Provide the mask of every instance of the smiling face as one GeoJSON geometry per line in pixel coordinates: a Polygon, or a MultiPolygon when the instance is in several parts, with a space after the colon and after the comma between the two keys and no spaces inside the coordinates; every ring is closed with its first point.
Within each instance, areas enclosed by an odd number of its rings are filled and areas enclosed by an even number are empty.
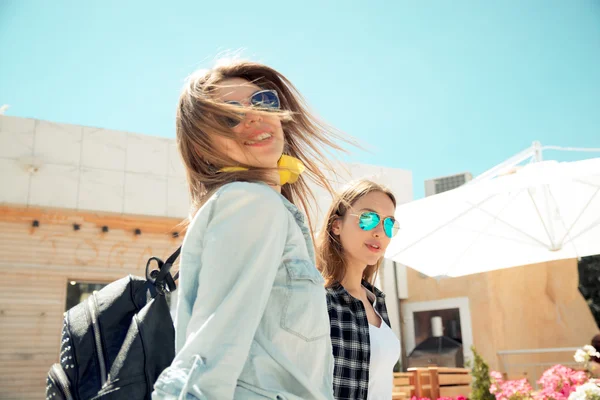
{"type": "Polygon", "coordinates": [[[339,237],[346,265],[350,268],[364,268],[368,265],[374,265],[383,257],[391,239],[385,234],[382,221],[372,230],[362,230],[359,223],[359,217],[363,212],[370,211],[377,213],[380,217],[381,221],[387,217],[393,217],[395,210],[394,202],[388,195],[380,191],[372,191],[361,197],[349,208],[343,217],[336,220],[332,225],[332,233],[339,237]]]}
{"type": "MultiPolygon", "coordinates": [[[[282,125],[279,117],[275,115],[271,116],[249,111],[241,116],[240,122],[231,129],[239,141],[218,135],[213,135],[211,139],[217,149],[239,163],[259,168],[275,168],[283,152],[285,142],[282,125]]],[[[237,102],[249,107],[251,96],[262,89],[258,86],[242,78],[229,78],[220,82],[218,87],[214,92],[215,99],[224,102],[237,102]]]]}

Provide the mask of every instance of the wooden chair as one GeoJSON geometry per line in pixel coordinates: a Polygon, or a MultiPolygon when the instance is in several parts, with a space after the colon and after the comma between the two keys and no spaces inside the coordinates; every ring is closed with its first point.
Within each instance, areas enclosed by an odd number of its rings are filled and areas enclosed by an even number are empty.
{"type": "Polygon", "coordinates": [[[407,372],[405,373],[394,373],[394,383],[392,398],[394,400],[409,400],[415,393],[414,374],[411,372],[407,372]]]}
{"type": "Polygon", "coordinates": [[[430,367],[426,368],[410,368],[408,371],[414,374],[414,381],[415,391],[414,395],[418,398],[425,397],[435,400],[441,397],[455,397],[461,395],[468,398],[471,392],[471,385],[472,378],[468,369],[462,368],[451,368],[430,367]]]}

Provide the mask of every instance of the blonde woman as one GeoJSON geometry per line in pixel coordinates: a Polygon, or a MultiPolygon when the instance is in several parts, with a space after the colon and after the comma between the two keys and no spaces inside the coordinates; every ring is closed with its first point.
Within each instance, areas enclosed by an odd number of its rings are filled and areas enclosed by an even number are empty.
{"type": "Polygon", "coordinates": [[[318,266],[325,279],[335,365],[334,372],[334,395],[336,399],[371,400],[388,400],[392,399],[393,379],[393,368],[400,356],[400,347],[398,339],[390,327],[384,294],[374,286],[374,280],[391,239],[398,230],[398,223],[394,217],[396,202],[393,193],[384,187],[368,180],[360,180],[350,185],[335,199],[328,212],[318,243],[318,266]]]}
{"type": "Polygon", "coordinates": [[[329,187],[317,164],[325,164],[319,148],[335,148],[336,133],[319,122],[307,109],[301,97],[292,84],[279,72],[263,64],[239,61],[220,65],[192,75],[181,93],[176,115],[177,143],[186,168],[192,207],[191,218],[182,247],[176,319],[176,356],[171,366],[163,372],[154,386],[153,399],[333,399],[332,378],[333,364],[324,281],[316,268],[310,225],[301,211],[311,195],[306,182],[308,178],[329,187]]]}

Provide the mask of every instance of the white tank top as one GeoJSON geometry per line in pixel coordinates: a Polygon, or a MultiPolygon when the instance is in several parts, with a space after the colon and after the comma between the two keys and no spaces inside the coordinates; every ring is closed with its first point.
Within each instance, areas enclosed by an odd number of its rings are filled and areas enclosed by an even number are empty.
{"type": "MultiPolygon", "coordinates": [[[[391,400],[393,388],[393,369],[400,357],[400,344],[398,339],[393,331],[380,316],[381,320],[381,324],[379,328],[370,324],[369,323],[370,346],[370,362],[369,373],[368,400],[391,400]]],[[[367,294],[371,297],[371,293],[367,290],[367,294]]]]}

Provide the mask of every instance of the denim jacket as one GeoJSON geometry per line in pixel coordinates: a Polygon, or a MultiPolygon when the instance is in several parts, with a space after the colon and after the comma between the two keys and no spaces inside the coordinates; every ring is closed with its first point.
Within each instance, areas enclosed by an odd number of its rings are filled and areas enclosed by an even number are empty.
{"type": "Polygon", "coordinates": [[[324,280],[315,267],[314,249],[304,215],[282,196],[264,184],[236,182],[222,186],[200,209],[189,227],[182,246],[177,308],[175,312],[176,356],[171,366],[161,374],[154,386],[153,399],[285,399],[290,400],[333,399],[333,360],[324,280]]]}

